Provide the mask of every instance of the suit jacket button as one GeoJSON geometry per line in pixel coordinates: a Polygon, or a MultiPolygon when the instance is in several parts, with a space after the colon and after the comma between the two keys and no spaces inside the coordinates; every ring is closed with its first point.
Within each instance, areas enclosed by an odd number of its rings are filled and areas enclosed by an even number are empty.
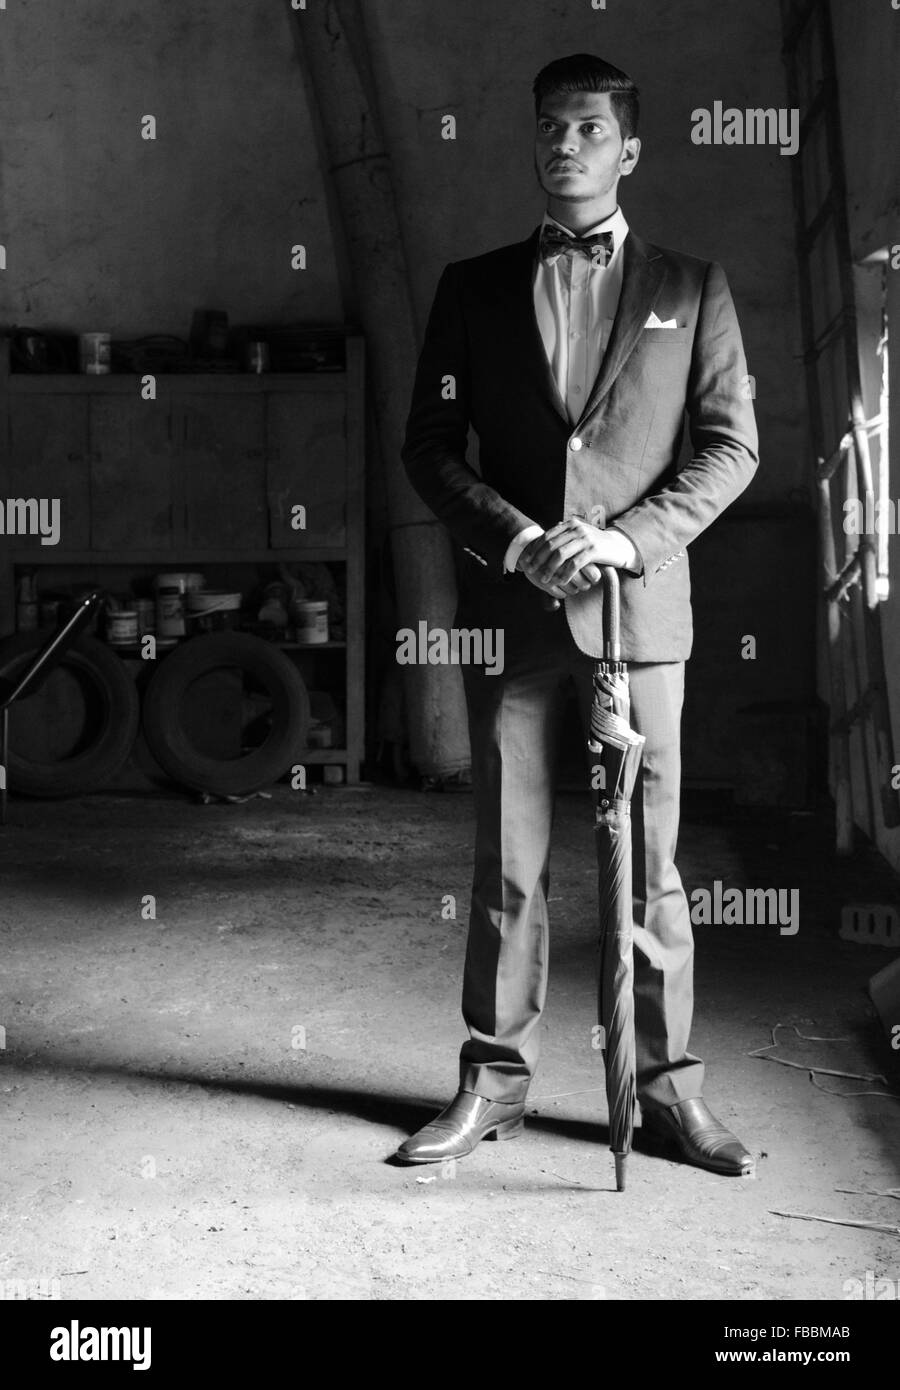
{"type": "Polygon", "coordinates": [[[573,451],[577,451],[582,448],[583,442],[580,437],[573,437],[570,442],[570,446],[573,451]]]}

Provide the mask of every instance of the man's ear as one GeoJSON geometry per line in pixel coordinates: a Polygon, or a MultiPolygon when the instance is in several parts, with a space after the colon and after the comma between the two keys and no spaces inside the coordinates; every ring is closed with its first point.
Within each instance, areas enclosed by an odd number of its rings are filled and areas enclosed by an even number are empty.
{"type": "Polygon", "coordinates": [[[625,140],[622,153],[620,157],[619,170],[621,176],[629,176],[637,166],[641,149],[641,140],[635,136],[625,140]]]}

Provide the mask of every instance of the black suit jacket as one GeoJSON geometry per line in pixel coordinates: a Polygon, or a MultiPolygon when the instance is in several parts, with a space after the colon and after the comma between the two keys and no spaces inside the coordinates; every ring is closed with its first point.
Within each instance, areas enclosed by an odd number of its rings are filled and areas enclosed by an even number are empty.
{"type": "MultiPolygon", "coordinates": [[[[634,543],[644,568],[638,576],[621,570],[623,659],[635,661],[676,661],[691,654],[692,632],[687,545],[745,489],[757,466],[757,433],[739,325],[721,266],[648,244],[629,232],[623,247],[623,279],[619,307],[598,376],[578,423],[570,425],[545,353],[532,304],[538,228],[525,241],[447,266],[438,282],[415,382],[402,457],[413,485],[465,551],[461,606],[468,623],[524,629],[544,611],[542,594],[521,574],[503,578],[502,565],[507,546],[519,531],[533,522],[545,528],[574,513],[619,527],[634,543]],[[469,424],[479,435],[479,474],[466,459],[469,424]],[[693,451],[685,466],[677,468],[686,417],[693,451]],[[676,319],[677,328],[645,327],[652,310],[660,321],[676,319]]],[[[577,646],[588,655],[602,656],[602,595],[599,587],[565,601],[565,614],[577,646]]]]}

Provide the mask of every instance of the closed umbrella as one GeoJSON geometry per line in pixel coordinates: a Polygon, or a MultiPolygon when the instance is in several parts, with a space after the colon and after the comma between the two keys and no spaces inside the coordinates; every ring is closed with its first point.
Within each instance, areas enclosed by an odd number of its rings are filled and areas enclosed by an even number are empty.
{"type": "Polygon", "coordinates": [[[632,1145],[636,1094],[636,1064],[634,1020],[631,801],[645,739],[630,727],[629,676],[620,656],[620,610],[618,573],[614,567],[603,567],[604,611],[604,658],[595,664],[588,747],[595,766],[603,771],[593,784],[599,787],[596,821],[599,890],[600,956],[598,996],[599,1021],[603,1029],[603,1047],[609,1115],[610,1147],[614,1156],[617,1191],[625,1189],[626,1161],[632,1145]]]}

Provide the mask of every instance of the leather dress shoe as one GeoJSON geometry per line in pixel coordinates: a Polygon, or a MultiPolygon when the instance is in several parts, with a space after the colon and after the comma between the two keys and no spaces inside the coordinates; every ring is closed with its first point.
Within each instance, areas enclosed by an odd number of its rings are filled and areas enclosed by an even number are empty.
{"type": "Polygon", "coordinates": [[[482,1139],[508,1139],[516,1137],[523,1132],[525,1102],[510,1103],[496,1102],[467,1091],[460,1091],[449,1105],[433,1120],[404,1142],[397,1151],[396,1157],[403,1162],[411,1164],[433,1163],[468,1156],[482,1139]]]}
{"type": "Polygon", "coordinates": [[[735,1136],[722,1125],[709,1110],[702,1098],[683,1100],[669,1107],[642,1107],[644,1131],[652,1137],[667,1141],[678,1147],[683,1157],[690,1163],[716,1173],[733,1176],[754,1176],[756,1165],[754,1157],[735,1136]]]}

